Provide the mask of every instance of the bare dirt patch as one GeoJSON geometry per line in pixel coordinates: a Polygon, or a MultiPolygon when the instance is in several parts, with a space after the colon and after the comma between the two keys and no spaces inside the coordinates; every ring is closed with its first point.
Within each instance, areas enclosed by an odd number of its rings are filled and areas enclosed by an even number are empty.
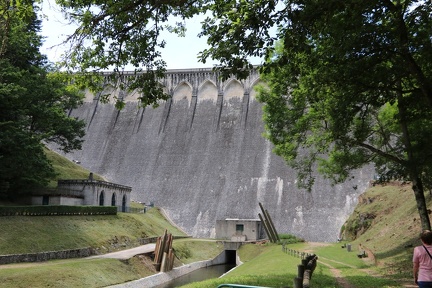
{"type": "Polygon", "coordinates": [[[324,262],[319,261],[319,263],[328,267],[329,267],[331,272],[338,284],[341,288],[354,288],[356,287],[352,285],[343,277],[342,276],[341,270],[338,269],[334,267],[327,263],[322,263],[324,262]]]}
{"type": "Polygon", "coordinates": [[[320,242],[307,242],[307,246],[303,249],[302,250],[307,253],[313,253],[314,249],[314,248],[319,247],[324,247],[332,245],[330,243],[320,242]]]}

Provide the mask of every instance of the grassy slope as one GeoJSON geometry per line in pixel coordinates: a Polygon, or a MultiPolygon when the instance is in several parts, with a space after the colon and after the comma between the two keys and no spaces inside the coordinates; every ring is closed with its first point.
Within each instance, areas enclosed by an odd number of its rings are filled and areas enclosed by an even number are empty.
{"type": "Polygon", "coordinates": [[[157,208],[153,208],[144,214],[135,214],[119,213],[118,215],[100,216],[58,216],[54,217],[46,216],[37,216],[33,217],[23,216],[16,216],[0,217],[0,225],[2,232],[0,235],[0,250],[2,254],[32,253],[34,252],[49,251],[90,247],[94,247],[104,253],[118,249],[122,249],[139,245],[138,238],[152,237],[161,235],[166,227],[174,235],[184,235],[184,233],[173,227],[163,218],[157,208]]]}
{"type": "MultiPolygon", "coordinates": [[[[361,235],[357,235],[353,245],[358,248],[361,245],[368,249],[374,254],[376,263],[382,274],[389,275],[399,279],[406,278],[411,279],[412,255],[413,247],[421,244],[418,238],[421,231],[421,227],[413,193],[410,185],[397,185],[377,186],[373,187],[363,194],[356,209],[347,222],[347,227],[361,227],[361,216],[367,214],[374,215],[374,219],[370,221],[371,227],[364,231],[361,235]]],[[[432,196],[426,195],[428,209],[432,211],[432,196]]]]}
{"type": "MultiPolygon", "coordinates": [[[[55,171],[58,174],[56,178],[51,180],[48,187],[57,187],[57,179],[88,179],[90,171],[83,168],[79,165],[73,162],[62,156],[57,153],[47,149],[45,149],[46,154],[48,159],[51,161],[55,171]]],[[[106,180],[101,176],[94,173],[94,180],[106,180]]]]}
{"type": "MultiPolygon", "coordinates": [[[[33,217],[0,217],[0,226],[2,230],[0,237],[0,250],[2,254],[59,250],[90,246],[98,248],[99,252],[104,253],[139,245],[136,238],[141,237],[162,235],[165,228],[174,235],[185,235],[173,227],[162,216],[157,208],[152,208],[145,214],[130,214],[120,213],[116,216],[85,216],[33,217]]],[[[33,288],[42,287],[101,287],[121,283],[155,274],[151,260],[135,257],[125,261],[110,259],[81,259],[59,260],[37,263],[27,263],[4,265],[0,265],[0,287],[29,287],[29,282],[33,288]]],[[[221,252],[222,246],[213,241],[196,241],[192,239],[174,240],[174,247],[180,251],[188,251],[187,255],[180,261],[187,263],[213,258],[221,252]]]]}

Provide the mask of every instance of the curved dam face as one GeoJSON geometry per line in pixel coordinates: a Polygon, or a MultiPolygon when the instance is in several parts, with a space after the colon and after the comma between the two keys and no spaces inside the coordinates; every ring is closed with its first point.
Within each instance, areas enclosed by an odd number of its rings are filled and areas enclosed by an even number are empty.
{"type": "Polygon", "coordinates": [[[82,166],[105,177],[110,181],[132,187],[132,200],[148,203],[152,202],[166,211],[173,221],[194,237],[215,237],[216,220],[230,218],[257,219],[260,212],[259,201],[268,210],[279,233],[290,233],[311,241],[335,241],[342,225],[357,203],[357,198],[367,187],[374,171],[365,169],[355,172],[355,179],[342,185],[331,186],[329,182],[318,175],[312,192],[299,190],[296,185],[296,173],[286,165],[282,158],[272,153],[272,144],[263,138],[262,105],[256,101],[253,87],[259,84],[259,75],[254,73],[244,81],[232,79],[222,82],[211,69],[170,70],[162,81],[173,98],[156,107],[138,108],[137,93],[112,92],[115,96],[122,97],[128,104],[119,112],[112,103],[102,104],[92,95],[88,94],[85,103],[79,108],[69,113],[88,122],[83,149],[66,155],[69,159],[79,160],[82,166]]]}

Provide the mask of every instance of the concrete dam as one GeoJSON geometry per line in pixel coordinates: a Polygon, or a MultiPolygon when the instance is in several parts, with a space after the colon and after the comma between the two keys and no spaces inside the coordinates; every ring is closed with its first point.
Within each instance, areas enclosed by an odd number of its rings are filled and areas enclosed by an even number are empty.
{"type": "Polygon", "coordinates": [[[160,103],[159,107],[140,108],[138,104],[139,93],[126,93],[122,91],[109,91],[114,96],[123,98],[126,103],[124,110],[118,111],[112,103],[103,104],[98,100],[98,96],[87,93],[83,106],[70,112],[71,115],[85,120],[87,124],[85,140],[81,150],[65,155],[68,159],[80,161],[82,166],[93,172],[103,175],[107,180],[132,187],[132,200],[149,203],[163,208],[174,222],[194,237],[215,237],[216,220],[229,218],[256,219],[260,213],[259,202],[268,210],[279,233],[290,233],[310,241],[335,241],[342,225],[357,203],[357,198],[368,186],[373,174],[371,168],[357,171],[354,179],[342,185],[331,186],[329,181],[318,175],[312,191],[308,192],[297,188],[295,171],[289,168],[282,158],[272,153],[272,144],[263,137],[262,104],[257,102],[254,87],[260,83],[259,74],[255,71],[246,79],[240,81],[234,78],[222,81],[218,78],[218,74],[210,69],[167,70],[165,78],[160,80],[172,98],[160,103]]]}

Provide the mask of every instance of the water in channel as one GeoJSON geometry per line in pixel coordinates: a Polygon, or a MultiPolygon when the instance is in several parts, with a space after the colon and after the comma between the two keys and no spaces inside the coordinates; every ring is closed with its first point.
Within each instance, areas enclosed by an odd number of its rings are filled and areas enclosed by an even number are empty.
{"type": "Polygon", "coordinates": [[[232,264],[222,264],[220,265],[216,265],[198,269],[192,272],[182,276],[174,279],[172,281],[153,287],[156,288],[172,288],[179,287],[186,284],[196,282],[203,281],[208,279],[217,278],[236,266],[232,264]]]}

